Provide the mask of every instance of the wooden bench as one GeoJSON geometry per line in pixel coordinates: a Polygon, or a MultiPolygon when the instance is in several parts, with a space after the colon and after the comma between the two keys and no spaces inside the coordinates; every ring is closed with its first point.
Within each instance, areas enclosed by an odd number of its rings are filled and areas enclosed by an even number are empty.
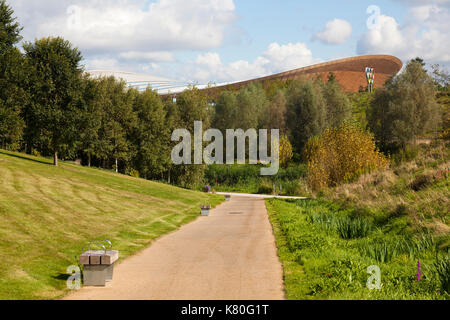
{"type": "Polygon", "coordinates": [[[112,281],[113,275],[114,262],[118,260],[119,256],[119,252],[116,250],[112,250],[112,244],[107,240],[99,239],[93,241],[101,241],[109,243],[109,251],[101,242],[90,242],[88,245],[89,249],[80,255],[80,262],[83,266],[83,283],[87,286],[105,286],[105,281],[112,281]],[[90,250],[91,245],[101,246],[104,250],[90,250]]]}

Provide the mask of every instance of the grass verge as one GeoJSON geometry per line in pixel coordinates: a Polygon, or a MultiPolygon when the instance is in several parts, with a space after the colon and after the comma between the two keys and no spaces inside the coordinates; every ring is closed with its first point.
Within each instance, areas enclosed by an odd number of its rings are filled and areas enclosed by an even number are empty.
{"type": "Polygon", "coordinates": [[[392,229],[392,224],[402,224],[403,217],[393,217],[388,221],[380,222],[370,217],[360,217],[358,213],[350,209],[344,209],[335,203],[318,200],[291,200],[267,199],[266,203],[270,219],[273,226],[279,255],[283,265],[286,294],[287,299],[440,299],[449,300],[448,283],[450,275],[449,271],[448,242],[448,236],[432,236],[428,234],[409,233],[406,229],[392,229]],[[376,264],[381,270],[381,289],[368,289],[367,283],[371,276],[366,269],[376,264]],[[417,278],[419,260],[422,274],[419,282],[417,278]]]}

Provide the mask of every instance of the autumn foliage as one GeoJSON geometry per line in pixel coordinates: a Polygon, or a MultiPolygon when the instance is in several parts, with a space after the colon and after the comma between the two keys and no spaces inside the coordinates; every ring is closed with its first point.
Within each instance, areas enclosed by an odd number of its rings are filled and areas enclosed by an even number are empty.
{"type": "Polygon", "coordinates": [[[370,133],[364,131],[352,124],[345,123],[338,128],[330,128],[325,130],[321,135],[311,138],[308,142],[305,148],[305,156],[307,160],[308,168],[308,182],[313,189],[318,190],[324,187],[337,185],[344,182],[349,182],[359,177],[361,174],[375,170],[387,168],[388,161],[376,148],[373,137],[370,133]]]}

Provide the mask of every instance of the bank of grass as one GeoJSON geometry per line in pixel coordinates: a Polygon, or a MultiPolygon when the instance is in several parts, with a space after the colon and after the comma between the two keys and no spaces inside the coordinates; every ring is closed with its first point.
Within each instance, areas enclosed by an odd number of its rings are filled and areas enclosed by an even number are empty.
{"type": "Polygon", "coordinates": [[[361,215],[375,216],[381,221],[387,221],[392,217],[403,217],[402,224],[396,223],[391,224],[392,228],[406,228],[416,232],[428,232],[439,235],[450,235],[450,142],[436,141],[429,145],[424,145],[417,147],[403,154],[397,154],[392,157],[390,169],[361,176],[357,181],[325,190],[318,194],[320,198],[336,202],[347,208],[352,208],[359,211],[361,215]]]}
{"type": "Polygon", "coordinates": [[[199,214],[199,205],[208,203],[214,206],[222,201],[222,197],[178,188],[97,169],[78,166],[67,162],[61,162],[60,167],[54,167],[48,159],[0,150],[0,299],[57,299],[66,293],[67,266],[78,264],[77,258],[85,244],[90,240],[101,238],[111,239],[115,249],[119,250],[121,260],[149,245],[151,241],[164,234],[177,229],[181,225],[194,220],[199,214]]]}
{"type": "Polygon", "coordinates": [[[444,299],[450,299],[449,291],[450,265],[448,254],[448,237],[423,233],[393,230],[391,224],[403,224],[404,217],[394,217],[381,223],[374,217],[360,217],[358,212],[350,209],[343,209],[340,205],[322,200],[290,200],[268,199],[266,203],[274,230],[279,255],[283,265],[286,294],[288,299],[444,299]],[[371,274],[367,274],[367,268],[372,265],[378,265],[381,271],[381,289],[370,290],[366,285],[371,274]],[[423,275],[419,282],[416,278],[418,259],[420,262],[423,275]]]}

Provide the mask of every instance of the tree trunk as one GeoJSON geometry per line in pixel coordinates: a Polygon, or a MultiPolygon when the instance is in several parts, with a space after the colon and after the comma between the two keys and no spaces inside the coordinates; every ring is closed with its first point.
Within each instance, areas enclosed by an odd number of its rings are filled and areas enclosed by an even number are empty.
{"type": "Polygon", "coordinates": [[[53,164],[56,166],[58,166],[58,152],[54,152],[54,157],[53,161],[54,159],[53,164]]]}
{"type": "Polygon", "coordinates": [[[117,174],[118,172],[118,160],[119,159],[115,158],[115,170],[117,174]]]}
{"type": "Polygon", "coordinates": [[[169,166],[168,175],[168,184],[172,183],[171,182],[171,171],[169,166]]]}
{"type": "Polygon", "coordinates": [[[88,167],[91,167],[91,155],[89,152],[88,157],[88,167]]]}

